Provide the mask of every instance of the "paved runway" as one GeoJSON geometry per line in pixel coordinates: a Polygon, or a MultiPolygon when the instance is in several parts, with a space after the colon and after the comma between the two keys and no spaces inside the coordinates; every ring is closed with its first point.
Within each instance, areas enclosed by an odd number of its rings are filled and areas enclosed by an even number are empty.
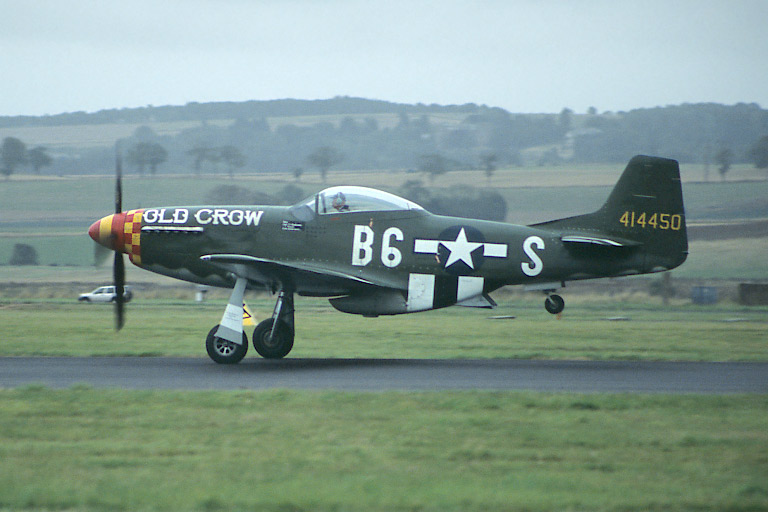
{"type": "Polygon", "coordinates": [[[99,358],[39,357],[0,358],[0,387],[6,388],[37,384],[61,389],[82,383],[100,388],[201,390],[208,389],[224,390],[286,388],[301,389],[330,389],[360,391],[406,390],[523,390],[589,392],[675,393],[768,393],[768,363],[625,362],[613,361],[463,360],[305,359],[266,360],[249,357],[237,366],[219,366],[206,358],[103,357],[99,358]]]}

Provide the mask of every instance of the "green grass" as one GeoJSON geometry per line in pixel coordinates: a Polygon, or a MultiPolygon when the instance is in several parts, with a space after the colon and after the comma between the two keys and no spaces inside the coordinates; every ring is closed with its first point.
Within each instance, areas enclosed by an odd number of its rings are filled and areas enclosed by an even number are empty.
{"type": "Polygon", "coordinates": [[[753,279],[763,280],[768,279],[768,263],[766,259],[768,252],[768,238],[752,238],[750,239],[736,239],[712,241],[694,241],[689,243],[689,256],[685,263],[674,271],[676,277],[687,278],[708,278],[748,280],[753,279]]]}
{"type": "Polygon", "coordinates": [[[258,510],[290,511],[387,510],[459,511],[570,510],[765,510],[768,506],[768,399],[765,395],[721,397],[589,395],[494,392],[391,393],[297,392],[166,392],[95,390],[84,387],[55,391],[39,387],[0,391],[0,509],[7,510],[163,511],[258,510]]]}
{"type": "MultiPolygon", "coordinates": [[[[534,301],[505,299],[494,312],[455,308],[416,314],[372,319],[335,312],[323,299],[297,299],[297,341],[289,357],[326,358],[488,358],[624,360],[768,361],[768,311],[764,308],[696,308],[689,306],[663,307],[631,302],[617,303],[573,301],[560,321],[546,313],[538,298],[534,301]],[[515,320],[488,319],[496,315],[517,315],[515,320]],[[624,317],[630,321],[607,321],[613,317],[624,317]]],[[[80,304],[58,301],[12,302],[0,303],[0,356],[67,356],[156,355],[205,357],[203,342],[208,330],[220,320],[226,301],[218,300],[199,305],[189,301],[167,304],[162,301],[138,298],[128,305],[127,324],[121,332],[114,332],[112,306],[104,304],[80,304]]],[[[273,302],[267,299],[248,300],[254,315],[260,320],[271,314],[273,302]]]]}
{"type": "MultiPolygon", "coordinates": [[[[94,260],[94,244],[85,231],[77,236],[22,236],[14,237],[8,236],[0,237],[0,262],[5,263],[9,262],[16,244],[24,244],[32,246],[36,251],[38,264],[43,266],[54,265],[64,265],[71,266],[92,264],[94,260]]],[[[24,268],[17,268],[18,273],[23,273],[24,268]]]]}

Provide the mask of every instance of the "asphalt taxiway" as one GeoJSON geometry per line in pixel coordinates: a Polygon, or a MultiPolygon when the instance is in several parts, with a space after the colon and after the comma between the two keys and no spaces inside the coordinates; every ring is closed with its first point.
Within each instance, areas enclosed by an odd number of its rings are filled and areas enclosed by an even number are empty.
{"type": "Polygon", "coordinates": [[[365,391],[410,390],[514,390],[629,393],[685,393],[708,394],[739,393],[768,393],[768,363],[726,362],[557,361],[535,360],[306,359],[267,360],[249,357],[237,365],[218,365],[205,358],[131,357],[1,357],[0,362],[0,388],[10,388],[39,384],[54,388],[65,388],[82,384],[99,388],[203,390],[270,389],[274,388],[365,391]]]}

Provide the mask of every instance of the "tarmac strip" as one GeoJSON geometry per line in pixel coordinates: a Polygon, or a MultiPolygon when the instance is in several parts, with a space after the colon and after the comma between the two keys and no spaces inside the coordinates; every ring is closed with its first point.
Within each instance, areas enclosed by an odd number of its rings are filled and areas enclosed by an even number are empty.
{"type": "Polygon", "coordinates": [[[547,360],[438,360],[374,359],[299,359],[267,360],[251,357],[236,365],[219,365],[206,358],[132,357],[0,357],[0,388],[13,388],[37,384],[60,389],[84,384],[97,388],[196,390],[289,389],[367,391],[409,390],[418,391],[459,390],[526,390],[551,392],[608,393],[690,393],[697,394],[768,393],[768,363],[728,362],[553,361],[547,360]]]}

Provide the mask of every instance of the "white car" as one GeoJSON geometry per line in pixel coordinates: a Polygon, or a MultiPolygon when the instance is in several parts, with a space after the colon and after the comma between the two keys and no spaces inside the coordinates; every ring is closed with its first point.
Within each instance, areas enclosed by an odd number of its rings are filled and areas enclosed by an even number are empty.
{"type": "MultiPolygon", "coordinates": [[[[115,286],[102,286],[88,293],[80,294],[77,301],[84,302],[114,302],[116,299],[115,286]]],[[[125,301],[126,302],[130,301],[133,295],[131,290],[126,285],[123,296],[125,301]]]]}

